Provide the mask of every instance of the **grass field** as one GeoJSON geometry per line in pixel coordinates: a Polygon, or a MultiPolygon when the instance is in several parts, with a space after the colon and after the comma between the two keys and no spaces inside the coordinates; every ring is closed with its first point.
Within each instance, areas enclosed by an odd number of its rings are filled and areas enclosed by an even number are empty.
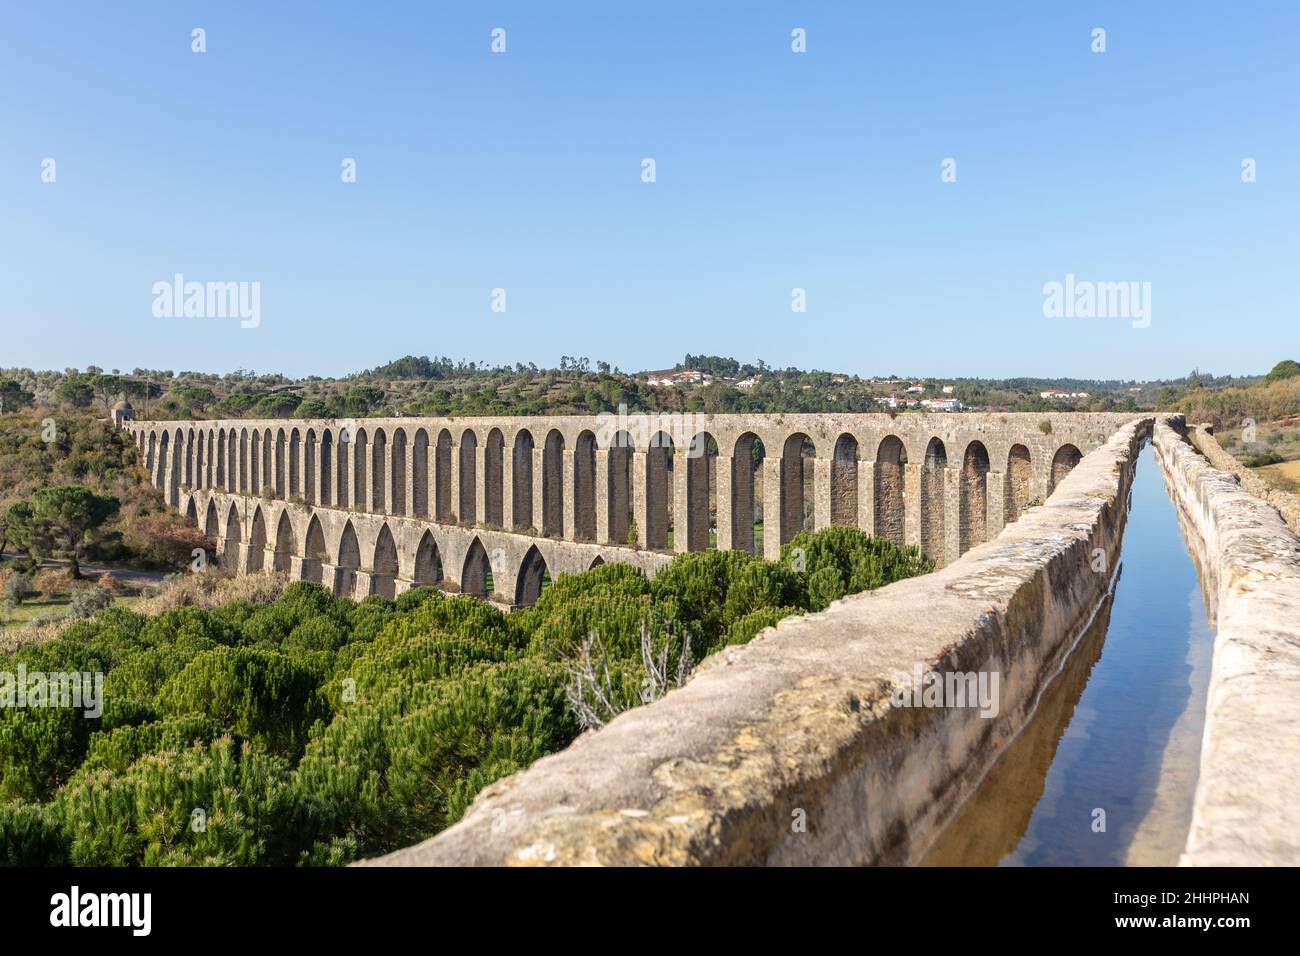
{"type": "Polygon", "coordinates": [[[1261,475],[1271,486],[1285,491],[1300,492],[1300,460],[1293,460],[1252,469],[1257,473],[1261,475]]]}
{"type": "MultiPolygon", "coordinates": [[[[70,594],[65,593],[49,599],[35,598],[10,609],[0,608],[0,628],[24,626],[29,622],[49,613],[65,611],[70,603],[70,594]]],[[[142,599],[138,596],[119,596],[115,602],[115,606],[130,607],[142,599]]]]}

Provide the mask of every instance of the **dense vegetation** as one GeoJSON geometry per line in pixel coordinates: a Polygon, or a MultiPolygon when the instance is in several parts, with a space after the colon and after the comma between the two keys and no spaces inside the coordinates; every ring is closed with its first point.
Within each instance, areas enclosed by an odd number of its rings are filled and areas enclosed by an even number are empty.
{"type": "Polygon", "coordinates": [[[1250,384],[1216,389],[1202,387],[1188,388],[1165,387],[1159,397],[1160,407],[1183,412],[1191,422],[1209,422],[1219,426],[1236,426],[1249,417],[1257,422],[1282,421],[1300,416],[1300,364],[1291,360],[1280,361],[1262,380],[1250,384]]]}
{"type": "Polygon", "coordinates": [[[129,562],[138,566],[169,569],[188,562],[192,548],[203,544],[201,537],[177,515],[167,511],[161,492],[150,485],[130,437],[96,416],[93,409],[61,404],[17,411],[8,402],[9,413],[0,416],[0,550],[24,550],[34,559],[53,557],[129,562]]]}
{"type": "Polygon", "coordinates": [[[574,657],[591,652],[595,635],[615,713],[646,698],[646,641],[666,657],[695,661],[728,644],[742,643],[782,617],[823,608],[838,597],[930,569],[922,555],[843,527],[799,535],[773,564],[743,553],[712,551],[679,556],[652,580],[631,566],[611,564],[554,581],[532,608],[506,615],[482,601],[419,587],[392,601],[375,596],[354,604],[307,582],[294,583],[272,604],[236,602],[208,610],[188,606],[148,616],[115,607],[69,627],[57,639],[0,656],[0,671],[104,673],[102,716],[57,707],[0,708],[0,863],[101,865],[338,864],[419,841],[456,821],[482,787],[567,744],[577,733],[574,657]]]}

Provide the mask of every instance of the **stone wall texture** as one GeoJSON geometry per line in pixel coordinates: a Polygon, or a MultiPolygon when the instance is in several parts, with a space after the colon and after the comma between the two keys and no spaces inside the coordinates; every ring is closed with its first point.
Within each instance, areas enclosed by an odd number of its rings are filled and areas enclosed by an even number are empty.
{"type": "MultiPolygon", "coordinates": [[[[1300,865],[1300,540],[1272,506],[1244,489],[1235,474],[1215,468],[1170,424],[1156,423],[1154,442],[1168,485],[1197,556],[1203,584],[1217,626],[1193,819],[1181,861],[1182,865],[1300,865]]],[[[1197,446],[1209,447],[1206,434],[1192,430],[1197,446]]]]}
{"type": "Polygon", "coordinates": [[[1300,534],[1300,496],[1272,488],[1259,476],[1222,448],[1210,429],[1203,424],[1188,430],[1188,438],[1214,468],[1231,473],[1250,494],[1266,501],[1276,509],[1293,532],[1300,534]]]}

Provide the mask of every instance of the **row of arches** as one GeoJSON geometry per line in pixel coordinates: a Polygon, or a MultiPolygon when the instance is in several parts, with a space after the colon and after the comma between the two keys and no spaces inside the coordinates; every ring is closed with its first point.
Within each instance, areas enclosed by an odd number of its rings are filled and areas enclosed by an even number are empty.
{"type": "MultiPolygon", "coordinates": [[[[381,526],[373,544],[364,554],[353,521],[347,520],[332,546],[328,545],[320,517],[312,514],[301,546],[288,512],[281,511],[272,534],[264,509],[257,505],[251,514],[246,542],[244,520],[233,501],[221,509],[216,498],[209,499],[201,521],[195,497],[189,497],[186,514],[191,523],[202,527],[206,536],[220,545],[218,557],[222,564],[248,573],[277,572],[329,586],[336,594],[360,599],[375,593],[392,599],[397,596],[399,579],[415,586],[449,587],[443,557],[432,532],[426,530],[420,538],[409,567],[403,568],[396,539],[387,524],[381,526]]],[[[511,587],[499,593],[488,551],[477,536],[470,544],[457,577],[459,592],[482,598],[497,597],[521,606],[531,606],[551,580],[550,569],[540,550],[532,545],[525,554],[511,587]]],[[[592,567],[604,562],[597,556],[592,567]]]]}
{"type": "MultiPolygon", "coordinates": [[[[356,511],[407,516],[449,524],[477,525],[538,536],[660,550],[695,551],[717,547],[743,549],[770,556],[802,530],[832,524],[860,526],[870,533],[902,543],[911,539],[939,561],[983,542],[1021,514],[1035,498],[1035,467],[1028,444],[1012,444],[1004,462],[994,462],[985,443],[971,439],[954,462],[942,437],[930,437],[912,472],[904,439],[891,433],[866,450],[846,431],[820,449],[805,431],[787,435],[772,457],[757,432],[744,432],[724,449],[710,432],[698,432],[680,448],[666,432],[655,433],[644,448],[623,431],[602,447],[592,430],[581,430],[571,443],[559,428],[549,428],[538,445],[530,429],[518,428],[508,444],[501,428],[492,428],[481,442],[476,429],[413,429],[332,427],[163,428],[138,431],[147,467],[173,503],[183,488],[210,488],[356,511]],[[909,485],[918,498],[910,527],[907,502],[909,485]],[[955,493],[955,529],[949,525],[949,488],[955,493]],[[988,475],[996,472],[1002,484],[990,491],[988,475]]],[[[1075,444],[1058,447],[1045,477],[1047,495],[1082,456],[1075,444]]]]}

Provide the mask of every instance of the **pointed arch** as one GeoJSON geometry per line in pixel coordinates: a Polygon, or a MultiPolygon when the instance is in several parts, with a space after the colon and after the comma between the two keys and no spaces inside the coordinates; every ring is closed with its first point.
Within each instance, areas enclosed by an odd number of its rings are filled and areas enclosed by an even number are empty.
{"type": "Polygon", "coordinates": [[[444,427],[439,434],[435,450],[435,521],[446,523],[452,521],[451,506],[452,473],[451,475],[453,443],[450,431],[444,427]]]}
{"type": "Polygon", "coordinates": [[[314,429],[308,428],[304,436],[303,461],[303,482],[302,495],[305,502],[309,504],[317,504],[319,499],[319,490],[316,478],[318,450],[317,436],[314,429]]]}
{"type": "Polygon", "coordinates": [[[462,571],[460,587],[462,593],[482,598],[488,598],[495,590],[491,567],[486,550],[479,538],[475,537],[468,550],[462,571]]]}
{"type": "MultiPolygon", "coordinates": [[[[289,431],[287,448],[288,460],[287,475],[278,486],[280,497],[289,500],[304,494],[300,482],[302,471],[302,435],[298,428],[294,427],[289,431]]],[[[282,446],[280,461],[284,462],[284,450],[282,446]]]]}
{"type": "Polygon", "coordinates": [[[335,504],[333,485],[334,471],[334,448],[333,435],[330,429],[324,428],[320,436],[320,445],[318,503],[324,506],[330,506],[335,504]]]}
{"type": "Polygon", "coordinates": [[[413,580],[415,585],[438,585],[443,581],[444,571],[440,553],[435,540],[431,532],[426,530],[422,536],[417,548],[414,567],[413,580]]]}
{"type": "Polygon", "coordinates": [[[187,523],[197,527],[198,525],[198,518],[196,502],[192,494],[188,500],[185,512],[185,518],[187,523]]]}
{"type": "Polygon", "coordinates": [[[357,428],[352,439],[352,454],[353,464],[351,509],[359,511],[367,511],[370,507],[370,486],[367,478],[369,449],[367,432],[362,428],[357,428]]]}
{"type": "Polygon", "coordinates": [[[233,501],[229,507],[227,515],[225,539],[222,555],[224,561],[233,569],[237,569],[242,535],[242,526],[238,511],[233,501]]]}
{"type": "Polygon", "coordinates": [[[206,512],[204,528],[205,535],[215,543],[219,535],[220,524],[215,499],[210,499],[208,505],[206,512]]]}
{"type": "Polygon", "coordinates": [[[249,572],[263,571],[264,567],[265,552],[267,545],[267,530],[265,516],[262,508],[259,504],[254,510],[248,547],[247,568],[249,572]]]}
{"type": "Polygon", "coordinates": [[[345,524],[341,534],[338,550],[336,593],[340,596],[354,597],[356,592],[357,572],[360,566],[360,551],[357,536],[350,518],[345,524]]]}
{"type": "Polygon", "coordinates": [[[288,574],[291,570],[293,557],[298,553],[296,538],[287,510],[281,512],[277,525],[273,556],[272,571],[288,574]]]}
{"type": "Polygon", "coordinates": [[[322,526],[318,516],[313,514],[309,523],[306,535],[302,566],[302,580],[318,583],[323,583],[323,566],[329,562],[322,526]]]}
{"type": "Polygon", "coordinates": [[[550,585],[549,569],[536,545],[530,547],[521,564],[515,587],[515,607],[531,607],[539,598],[543,588],[550,585]]]}
{"type": "Polygon", "coordinates": [[[393,534],[386,522],[381,528],[377,537],[372,564],[371,585],[371,593],[394,599],[396,595],[396,579],[399,572],[398,554],[393,534]]]}

